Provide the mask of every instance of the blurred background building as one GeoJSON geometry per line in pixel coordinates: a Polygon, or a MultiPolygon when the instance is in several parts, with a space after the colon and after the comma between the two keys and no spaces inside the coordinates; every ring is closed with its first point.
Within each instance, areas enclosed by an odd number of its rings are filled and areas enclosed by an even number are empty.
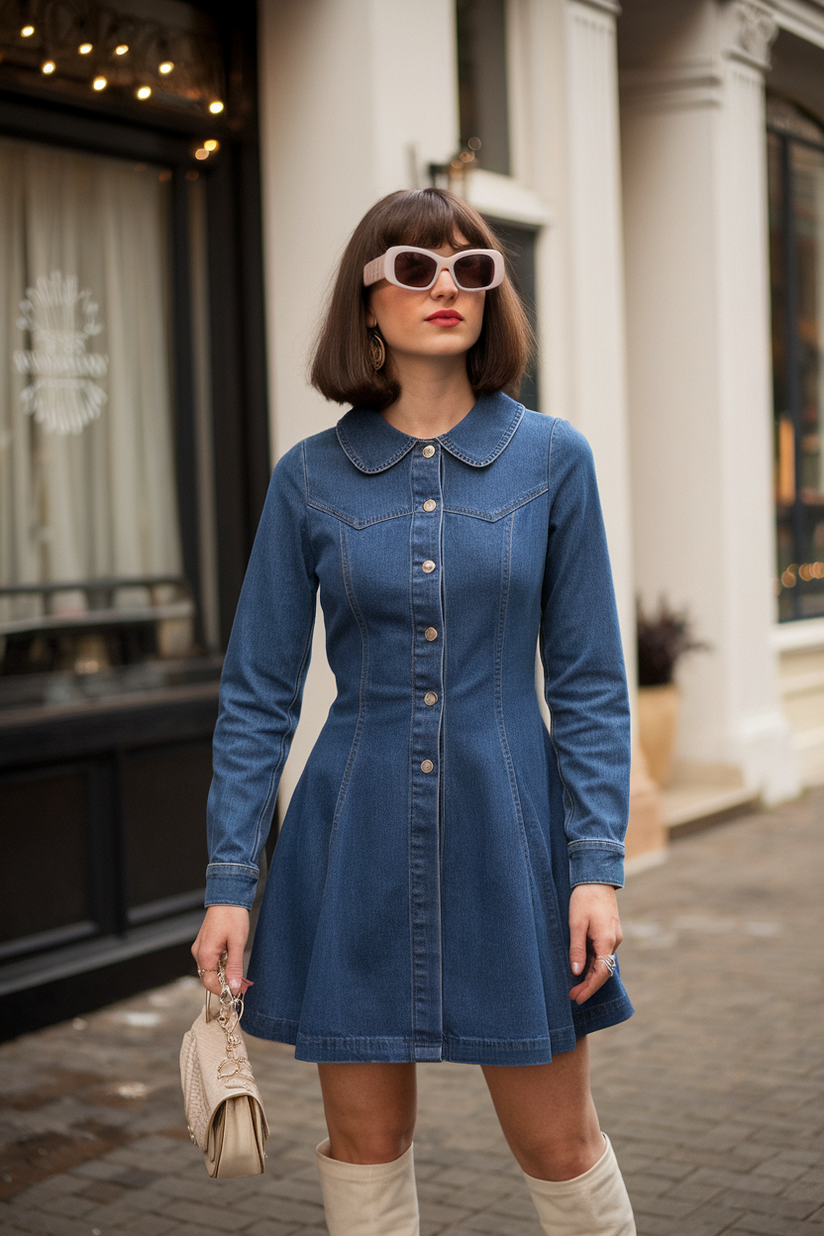
{"type": "MultiPolygon", "coordinates": [[[[599,471],[631,679],[635,682],[635,605],[665,596],[709,646],[679,667],[682,709],[673,782],[660,793],[637,760],[629,850],[636,865],[659,854],[668,831],[759,799],[775,803],[824,778],[824,9],[820,0],[536,0],[260,0],[237,5],[158,0],[0,0],[0,823],[3,851],[0,909],[0,998],[14,1009],[14,1027],[41,1024],[183,971],[200,917],[205,856],[203,820],[221,658],[272,462],[302,437],[333,424],[341,412],[306,387],[306,360],[334,268],[352,228],[374,199],[397,188],[445,184],[474,202],[506,240],[540,340],[540,359],[523,392],[524,403],[570,420],[590,438],[599,471]]],[[[283,783],[287,797],[332,697],[319,626],[303,717],[283,783]]]]}

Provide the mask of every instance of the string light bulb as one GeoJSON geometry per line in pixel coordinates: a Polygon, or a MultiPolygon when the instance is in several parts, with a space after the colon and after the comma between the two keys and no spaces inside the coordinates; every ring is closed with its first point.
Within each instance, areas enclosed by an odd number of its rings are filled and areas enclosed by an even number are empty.
{"type": "Polygon", "coordinates": [[[200,161],[204,160],[208,158],[210,153],[209,150],[204,147],[196,149],[195,154],[195,158],[200,161]]]}
{"type": "Polygon", "coordinates": [[[41,71],[46,75],[50,75],[55,71],[56,67],[55,63],[48,59],[41,67],[41,71]]]}
{"type": "Polygon", "coordinates": [[[106,78],[102,76],[98,76],[92,81],[92,86],[95,91],[101,91],[105,89],[108,83],[106,78]]]}
{"type": "Polygon", "coordinates": [[[35,27],[32,25],[25,25],[20,31],[22,38],[28,38],[34,35],[35,31],[35,27]]]}
{"type": "Polygon", "coordinates": [[[115,47],[115,55],[122,56],[129,52],[129,48],[128,44],[120,44],[115,47]]]}
{"type": "Polygon", "coordinates": [[[93,49],[93,45],[88,42],[84,42],[78,47],[78,51],[80,55],[87,55],[91,53],[93,49]]]}
{"type": "Polygon", "coordinates": [[[149,98],[152,92],[151,87],[145,85],[138,88],[136,93],[137,98],[143,100],[149,98]]]}
{"type": "Polygon", "coordinates": [[[224,109],[224,102],[217,100],[215,100],[209,104],[209,111],[213,114],[217,114],[221,113],[224,109]]]}
{"type": "Polygon", "coordinates": [[[174,66],[173,62],[167,60],[163,62],[159,65],[159,71],[162,75],[166,75],[170,74],[174,70],[174,66]]]}
{"type": "Polygon", "coordinates": [[[203,144],[205,149],[210,152],[213,152],[219,149],[219,142],[215,139],[207,139],[203,144]]]}

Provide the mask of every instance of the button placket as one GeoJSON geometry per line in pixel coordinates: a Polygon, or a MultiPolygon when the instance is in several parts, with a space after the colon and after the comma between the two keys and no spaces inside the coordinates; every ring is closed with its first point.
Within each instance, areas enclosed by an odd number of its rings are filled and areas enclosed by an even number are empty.
{"type": "Polygon", "coordinates": [[[410,872],[414,1046],[415,1060],[440,1059],[442,1055],[442,970],[440,927],[440,740],[443,658],[443,614],[439,571],[442,512],[440,473],[442,448],[428,442],[410,453],[414,502],[411,538],[412,606],[414,649],[414,680],[411,764],[410,872]]]}

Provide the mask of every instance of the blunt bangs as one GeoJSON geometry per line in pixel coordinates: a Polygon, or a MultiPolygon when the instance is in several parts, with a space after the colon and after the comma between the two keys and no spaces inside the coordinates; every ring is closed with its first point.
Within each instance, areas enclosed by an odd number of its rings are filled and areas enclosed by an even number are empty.
{"type": "Polygon", "coordinates": [[[500,248],[499,242],[475,210],[459,209],[465,206],[462,200],[450,194],[454,201],[445,201],[440,191],[421,191],[414,202],[398,202],[388,211],[380,229],[375,231],[374,242],[377,247],[373,256],[378,257],[391,246],[404,244],[434,249],[447,245],[458,248],[465,243],[474,248],[500,248]]]}

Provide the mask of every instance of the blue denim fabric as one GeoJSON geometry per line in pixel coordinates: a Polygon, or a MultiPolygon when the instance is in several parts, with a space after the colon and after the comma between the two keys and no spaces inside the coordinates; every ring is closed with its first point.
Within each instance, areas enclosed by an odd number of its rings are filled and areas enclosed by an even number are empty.
{"type": "Polygon", "coordinates": [[[336,426],[297,445],[276,466],[243,588],[224,668],[210,798],[207,904],[251,905],[280,775],[299,714],[319,587],[337,696],[293,796],[277,844],[254,941],[244,1024],[251,1034],[295,1044],[298,1059],[322,1061],[450,1060],[503,1065],[543,1063],[574,1046],[579,1035],[624,1020],[633,1011],[617,974],[580,1008],[570,1001],[568,910],[571,886],[583,882],[621,884],[629,782],[629,718],[625,675],[604,532],[590,448],[569,423],[529,412],[501,393],[481,400],[452,431],[428,442],[407,437],[372,410],[353,409],[336,426]],[[540,717],[533,673],[539,641],[552,720],[551,736],[540,717]]]}

